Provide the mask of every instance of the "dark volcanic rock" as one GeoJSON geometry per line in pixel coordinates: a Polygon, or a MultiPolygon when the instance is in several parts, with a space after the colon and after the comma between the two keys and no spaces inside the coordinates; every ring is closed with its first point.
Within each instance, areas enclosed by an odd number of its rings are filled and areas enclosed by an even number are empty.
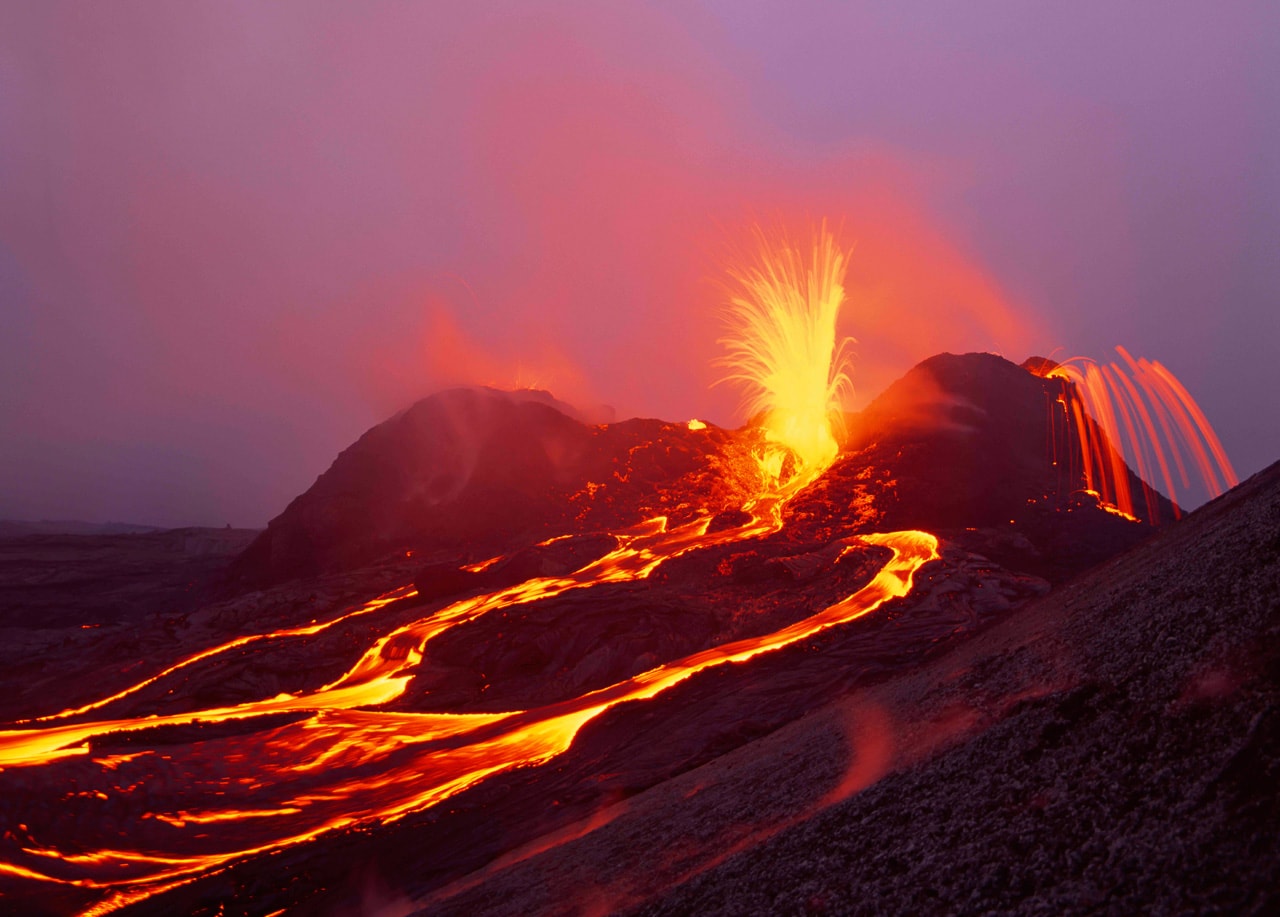
{"type": "Polygon", "coordinates": [[[294,500],[236,563],[232,576],[241,585],[254,585],[351,568],[396,551],[473,555],[472,560],[567,532],[617,529],[660,513],[679,519],[738,507],[755,473],[745,446],[730,433],[712,426],[693,432],[684,425],[637,419],[606,425],[589,425],[566,413],[563,405],[547,396],[482,389],[456,389],[435,394],[369,431],[342,453],[308,491],[294,500]]]}
{"type": "MultiPolygon", "coordinates": [[[[904,675],[867,700],[919,724],[961,704],[975,715],[977,726],[952,747],[889,776],[857,796],[783,825],[731,857],[639,911],[646,914],[939,912],[958,913],[1276,913],[1280,905],[1280,833],[1280,549],[1280,464],[1276,464],[1143,546],[1080,579],[928,669],[904,675]]],[[[789,793],[772,780],[758,792],[789,793]]]]}
{"type": "MultiPolygon", "coordinates": [[[[817,484],[790,505],[788,525],[800,537],[830,537],[852,528],[861,531],[919,529],[962,537],[969,547],[1000,560],[1018,560],[1010,566],[1060,581],[1148,538],[1152,528],[1101,510],[1096,497],[1085,492],[1074,441],[1067,438],[1056,401],[1062,381],[1044,379],[992,353],[963,355],[941,354],[922,362],[875,399],[862,413],[847,417],[849,438],[838,461],[817,484]]],[[[1173,505],[1161,497],[1161,519],[1173,519],[1173,505]]],[[[1135,493],[1142,489],[1139,480],[1130,472],[1135,493]]]]}
{"type": "MultiPolygon", "coordinates": [[[[435,394],[368,432],[343,452],[309,490],[293,501],[234,565],[230,579],[241,588],[354,568],[394,552],[414,551],[445,565],[476,561],[557,535],[618,529],[661,513],[678,522],[703,512],[718,514],[713,529],[740,522],[743,496],[754,491],[757,473],[750,454],[758,432],[753,426],[736,431],[641,420],[589,426],[545,393],[508,393],[487,389],[458,389],[435,394]]],[[[1084,492],[1079,463],[1055,402],[1063,381],[1047,380],[992,354],[941,355],[920,364],[849,421],[849,441],[837,465],[789,508],[788,526],[799,539],[830,541],[855,529],[918,528],[937,530],[1017,526],[1040,554],[1053,559],[1034,571],[1057,580],[1110,556],[1149,534],[1149,529],[1100,510],[1096,498],[1084,492]]],[[[461,576],[449,583],[442,567],[426,592],[441,595],[470,588],[461,576]]],[[[1173,506],[1161,498],[1161,519],[1173,518],[1173,506]]]]}
{"type": "MultiPolygon", "coordinates": [[[[800,552],[782,539],[764,539],[747,552],[732,544],[695,552],[668,562],[645,581],[599,585],[492,612],[446,632],[429,642],[422,665],[397,708],[449,712],[538,708],[613,684],[658,665],[729,641],[768,633],[851,594],[873,577],[889,554],[885,548],[848,547],[839,541],[800,552]]],[[[533,557],[575,544],[595,546],[595,555],[610,551],[612,539],[580,536],[521,552],[506,563],[533,556],[520,564],[529,575],[555,575],[561,571],[546,571],[547,558],[530,570],[533,557]]],[[[510,584],[499,565],[474,576],[490,591],[510,584]]]]}
{"type": "Polygon", "coordinates": [[[557,577],[569,574],[617,549],[618,540],[609,534],[593,534],[562,536],[533,546],[520,549],[508,556],[497,558],[477,569],[472,565],[461,567],[449,562],[431,563],[418,573],[414,583],[420,600],[430,601],[476,591],[492,592],[538,577],[557,577]]]}
{"type": "Polygon", "coordinates": [[[133,623],[156,612],[172,614],[194,608],[208,600],[208,586],[257,535],[253,530],[188,528],[116,534],[33,534],[0,538],[0,628],[41,628],[98,626],[120,622],[133,623]]]}
{"type": "MultiPolygon", "coordinates": [[[[778,650],[700,671],[651,698],[616,704],[585,724],[569,748],[540,763],[491,775],[439,804],[381,824],[355,824],[238,864],[133,905],[134,913],[280,912],[321,914],[379,910],[366,894],[372,874],[436,913],[606,912],[650,902],[669,911],[850,911],[883,899],[893,910],[1088,909],[1253,904],[1221,892],[1221,867],[1206,896],[1159,899],[1123,884],[1148,851],[1183,870],[1206,848],[1218,866],[1235,847],[1214,844],[1216,833],[1244,835],[1242,861],[1270,868],[1275,858],[1260,827],[1274,822],[1276,630],[1258,610],[1257,595],[1274,596],[1275,545],[1273,481],[1260,502],[1222,502],[1206,524],[1157,533],[1153,542],[1027,609],[1049,586],[1154,531],[1107,513],[1081,493],[1070,462],[1055,466],[1052,387],[1031,373],[988,354],[927,360],[855,420],[850,447],[831,471],[788,507],[782,532],[682,553],[635,582],[609,582],[490,610],[420,643],[403,631],[381,646],[385,658],[404,662],[418,644],[424,653],[405,694],[388,706],[400,712],[508,712],[528,723],[568,709],[585,693],[711,646],[773,632],[847,597],[878,571],[888,548],[856,547],[855,532],[919,526],[941,535],[940,558],[919,569],[910,595],[778,650]],[[1184,812],[1206,813],[1210,831],[1169,855],[1155,843],[1184,812]],[[1229,621],[1207,606],[1220,595],[1232,599],[1229,621]],[[775,837],[781,854],[754,856],[775,837]]],[[[100,642],[96,659],[157,657],[98,677],[118,688],[199,646],[332,615],[339,594],[315,585],[350,578],[363,599],[416,578],[418,592],[319,632],[244,643],[114,701],[111,715],[195,710],[307,691],[340,677],[374,641],[465,596],[581,569],[621,543],[605,533],[661,512],[679,522],[701,513],[716,531],[742,524],[756,427],[733,432],[643,421],[592,427],[546,400],[472,389],[436,395],[366,434],[242,557],[238,574],[249,582],[379,563],[278,586],[168,621],[149,643],[100,642]]],[[[148,807],[111,815],[161,833],[143,796],[66,796],[101,775],[94,762],[69,756],[43,773],[6,770],[2,807],[10,846],[57,835],[81,844],[76,811],[98,817],[99,803],[148,807]]],[[[232,754],[290,723],[267,718],[230,724],[174,724],[100,738],[99,747],[156,749],[109,782],[178,793],[203,755],[219,779],[232,754]]],[[[39,902],[52,914],[84,909],[96,893],[67,887],[65,902],[39,902]]],[[[374,758],[351,765],[376,779],[374,758]]]]}
{"type": "Polygon", "coordinates": [[[1003,524],[1024,510],[1028,498],[1044,498],[1059,482],[1048,479],[1053,461],[1046,419],[1048,402],[1041,379],[992,354],[939,355],[922,362],[873,401],[854,423],[851,448],[891,470],[895,483],[895,504],[883,507],[886,525],[897,527],[896,517],[919,518],[918,527],[943,528],[1003,524]]]}
{"type": "Polygon", "coordinates": [[[922,665],[899,667],[893,677],[625,801],[608,800],[583,820],[437,894],[416,896],[422,915],[602,913],[667,914],[987,914],[1276,913],[1280,898],[1274,878],[1280,870],[1280,601],[1280,468],[1278,464],[1141,546],[922,665]]]}
{"type": "Polygon", "coordinates": [[[431,601],[460,594],[481,587],[484,579],[481,573],[463,568],[449,562],[438,562],[422,568],[415,578],[415,586],[419,597],[425,601],[431,601]]]}

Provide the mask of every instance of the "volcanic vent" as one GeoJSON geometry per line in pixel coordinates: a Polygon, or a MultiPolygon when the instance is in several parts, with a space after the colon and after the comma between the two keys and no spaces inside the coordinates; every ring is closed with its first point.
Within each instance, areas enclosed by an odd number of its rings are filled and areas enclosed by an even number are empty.
{"type": "MultiPolygon", "coordinates": [[[[548,537],[614,532],[661,513],[677,525],[707,514],[727,525],[759,486],[758,453],[769,432],[757,426],[736,430],[642,419],[599,426],[582,422],[568,406],[542,395],[462,388],[434,395],[366,433],[279,516],[232,570],[243,583],[257,585],[355,568],[383,557],[408,554],[447,567],[455,556],[469,563],[530,548],[548,537]]],[[[1059,385],[992,354],[939,355],[921,363],[858,413],[841,416],[842,447],[823,477],[787,506],[788,529],[798,538],[822,538],[887,529],[982,530],[997,542],[1022,545],[1033,565],[1057,580],[1137,542],[1148,532],[1100,509],[1100,497],[1089,488],[1079,460],[1072,462],[1054,439],[1067,443],[1071,434],[1054,411],[1059,385]]],[[[1162,520],[1175,518],[1171,503],[1157,494],[1162,520]]],[[[1126,467],[1135,492],[1142,482],[1126,467]]]]}
{"type": "Polygon", "coordinates": [[[433,395],[371,430],[343,452],[310,489],[293,501],[239,561],[233,572],[244,584],[258,585],[356,567],[392,553],[414,551],[421,556],[478,560],[566,533],[616,530],[662,513],[678,524],[698,514],[738,507],[756,483],[749,450],[740,436],[710,425],[694,432],[686,425],[638,419],[603,425],[585,423],[573,408],[542,392],[453,389],[433,395]]]}
{"type": "MultiPolygon", "coordinates": [[[[937,657],[1063,580],[1147,537],[1151,528],[1094,484],[1089,456],[1116,453],[1114,424],[1063,408],[1077,381],[1016,366],[992,354],[940,355],[919,365],[857,415],[840,412],[845,350],[836,333],[846,256],[823,229],[807,247],[761,235],[761,252],[734,274],[727,375],[750,379],[751,423],[739,429],[643,419],[596,425],[546,394],[462,388],[434,395],[366,433],[276,519],[231,569],[222,601],[165,624],[145,669],[102,664],[91,696],[73,679],[17,700],[13,725],[0,733],[0,874],[13,901],[51,913],[349,910],[371,870],[426,903],[476,871],[567,830],[573,823],[765,735],[829,701],[937,657]]],[[[106,635],[98,646],[112,654],[138,635],[106,635]]],[[[1151,523],[1173,517],[1171,503],[1148,502],[1151,523]]],[[[1142,486],[1122,462],[1110,462],[1133,492],[1142,486]]],[[[844,778],[845,795],[874,778],[844,778]]],[[[71,664],[54,649],[48,664],[71,664]]]]}

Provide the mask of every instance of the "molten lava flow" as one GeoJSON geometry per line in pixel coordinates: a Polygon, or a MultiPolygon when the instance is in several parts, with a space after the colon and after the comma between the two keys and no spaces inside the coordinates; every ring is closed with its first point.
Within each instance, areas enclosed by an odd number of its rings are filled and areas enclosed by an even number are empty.
{"type": "MultiPolygon", "coordinates": [[[[306,711],[309,718],[247,736],[194,743],[187,748],[181,766],[183,781],[165,812],[155,807],[128,833],[139,849],[81,843],[73,854],[26,842],[0,870],[11,875],[111,892],[93,910],[101,914],[251,855],[306,841],[327,831],[369,822],[386,823],[450,797],[496,772],[543,762],[566,750],[582,725],[619,703],[650,698],[707,667],[751,658],[861,616],[910,590],[915,570],[936,556],[937,539],[920,531],[865,536],[862,541],[891,548],[893,557],[870,583],[846,599],[774,633],[705,650],[605,688],[539,710],[476,714],[421,714],[353,709],[388,702],[403,691],[428,639],[488,611],[598,583],[646,577],[665,560],[691,549],[743,537],[742,529],[708,534],[705,520],[670,531],[661,518],[624,535],[619,549],[565,578],[540,578],[493,594],[460,601],[419,622],[386,634],[342,679],[311,693],[173,715],[113,719],[0,733],[0,760],[5,768],[21,765],[55,768],[65,756],[89,757],[90,767],[79,776],[120,795],[139,791],[159,771],[171,775],[168,753],[94,757],[84,743],[105,733],[134,732],[162,725],[240,719],[289,711],[306,711]],[[407,639],[414,644],[406,654],[386,651],[407,639]]],[[[743,529],[756,534],[777,530],[775,506],[743,529]]],[[[371,611],[386,604],[384,596],[360,610],[371,611]]]]}
{"type": "Polygon", "coordinates": [[[744,405],[749,415],[761,414],[768,441],[787,450],[769,449],[760,459],[767,478],[780,481],[788,453],[793,456],[807,484],[834,461],[839,448],[832,427],[839,424],[841,401],[853,388],[847,370],[848,352],[852,339],[838,337],[837,322],[845,294],[843,283],[849,257],[823,222],[807,252],[784,237],[773,238],[756,227],[757,250],[748,264],[730,269],[731,293],[726,314],[730,330],[720,341],[728,351],[719,363],[728,371],[721,381],[740,383],[746,390],[744,405]]]}
{"type": "MultiPolygon", "coordinates": [[[[0,732],[0,788],[31,786],[28,775],[37,768],[42,786],[72,786],[74,804],[112,815],[78,820],[76,835],[59,848],[56,812],[35,811],[0,834],[0,876],[85,889],[93,901],[87,914],[103,914],[225,868],[237,860],[298,844],[338,829],[388,823],[450,798],[494,774],[546,762],[565,751],[585,724],[621,703],[650,699],[709,667],[748,660],[862,616],[911,591],[915,571],[938,556],[936,537],[914,530],[845,539],[845,553],[858,543],[887,547],[893,555],[869,583],[845,599],[771,633],[714,646],[587,693],[537,709],[490,713],[416,713],[378,709],[403,695],[432,639],[488,613],[604,584],[645,580],[662,564],[687,552],[769,535],[781,530],[785,504],[832,463],[838,450],[832,429],[840,395],[849,383],[843,368],[846,347],[835,331],[847,258],[823,226],[807,256],[791,245],[769,248],[762,233],[760,262],[734,273],[742,293],[733,299],[728,378],[748,385],[751,409],[764,412],[767,447],[760,455],[763,488],[745,501],[744,525],[712,531],[710,513],[673,528],[660,516],[614,534],[616,549],[567,575],[539,577],[487,594],[463,598],[401,627],[388,625],[344,675],[314,690],[165,715],[108,716],[103,711],[160,682],[178,684],[193,668],[241,646],[270,641],[304,641],[354,616],[373,616],[415,592],[405,586],[326,622],[239,638],[191,656],[122,691],[0,732]],[[90,743],[102,737],[175,727],[282,716],[289,722],[261,721],[257,730],[157,746],[128,754],[101,754],[90,743]],[[142,815],[121,816],[133,799],[142,815]]],[[[462,568],[478,572],[502,560],[497,556],[462,568]]]]}
{"type": "Polygon", "coordinates": [[[1187,468],[1192,464],[1209,495],[1215,497],[1239,482],[1215,432],[1197,403],[1174,375],[1159,362],[1133,358],[1125,348],[1116,346],[1124,365],[1114,362],[1104,365],[1080,356],[1058,364],[1042,363],[1037,369],[1038,374],[1065,382],[1059,398],[1068,426],[1079,446],[1080,468],[1087,492],[1097,495],[1103,507],[1136,520],[1137,506],[1130,484],[1129,467],[1133,467],[1141,481],[1147,520],[1159,522],[1157,495],[1148,482],[1160,482],[1179,515],[1177,479],[1184,491],[1191,486],[1187,468]]]}
{"type": "MultiPolygon", "coordinates": [[[[269,639],[296,636],[309,636],[318,634],[350,619],[376,611],[393,602],[413,594],[415,590],[407,586],[391,591],[342,616],[327,622],[283,630],[270,633],[245,636],[190,656],[164,669],[155,675],[114,694],[82,706],[29,720],[19,721],[19,725],[31,722],[45,722],[72,717],[95,710],[134,694],[181,669],[186,668],[206,659],[226,653],[231,650],[269,639]]],[[[502,559],[498,557],[488,563],[502,559]]]]}

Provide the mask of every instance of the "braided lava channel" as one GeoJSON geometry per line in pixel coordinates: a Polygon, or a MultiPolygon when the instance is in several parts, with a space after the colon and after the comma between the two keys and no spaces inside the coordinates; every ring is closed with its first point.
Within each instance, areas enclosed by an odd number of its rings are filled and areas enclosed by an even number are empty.
{"type": "MultiPolygon", "coordinates": [[[[84,913],[101,915],[210,873],[240,859],[305,842],[332,830],[390,822],[435,805],[495,773],[546,762],[567,749],[582,726],[620,702],[648,699],[707,667],[749,659],[859,617],[910,591],[916,570],[938,556],[936,538],[918,530],[849,538],[849,551],[859,542],[891,548],[892,557],[869,583],[845,599],[770,634],[723,644],[668,663],[607,687],[535,710],[468,714],[394,712],[374,709],[401,696],[431,638],[492,611],[597,585],[644,579],[663,563],[689,551],[771,534],[781,528],[781,508],[814,474],[749,504],[750,522],[735,528],[708,533],[710,516],[669,530],[662,516],[617,535],[618,548],[568,576],[532,579],[505,589],[456,602],[424,618],[386,633],[340,678],[316,691],[176,714],[86,720],[84,716],[178,668],[197,665],[250,641],[299,636],[297,629],[239,639],[201,653],[116,695],[0,732],[0,785],[7,793],[29,779],[52,780],[73,788],[67,803],[85,813],[73,847],[44,845],[40,835],[65,835],[53,825],[12,825],[4,844],[0,873],[34,882],[76,886],[98,898],[84,913]],[[287,724],[247,734],[128,754],[97,755],[89,744],[95,737],[153,729],[158,726],[242,720],[282,713],[301,717],[287,724]],[[111,811],[143,812],[140,817],[99,817],[111,811]],[[110,805],[130,797],[144,796],[144,804],[110,805]],[[163,779],[155,774],[157,758],[164,762],[163,779]]],[[[325,624],[305,629],[309,636],[356,614],[373,614],[393,600],[414,595],[410,586],[380,597],[325,624]]]]}

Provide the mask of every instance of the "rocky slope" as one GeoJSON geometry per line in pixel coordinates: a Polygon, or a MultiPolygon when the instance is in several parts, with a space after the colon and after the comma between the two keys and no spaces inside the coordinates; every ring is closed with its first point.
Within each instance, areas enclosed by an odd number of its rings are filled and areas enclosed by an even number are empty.
{"type": "Polygon", "coordinates": [[[236,563],[231,581],[250,588],[294,578],[353,569],[390,553],[409,551],[454,560],[476,560],[569,532],[616,529],[665,513],[675,521],[691,518],[696,507],[714,512],[738,506],[754,482],[748,444],[713,425],[694,431],[686,425],[639,419],[604,425],[585,424],[572,408],[540,392],[513,393],[477,388],[450,390],[433,395],[371,430],[343,452],[309,490],[294,500],[236,563]]]}
{"type": "Polygon", "coordinates": [[[1279,463],[1143,545],[1078,579],[928,663],[856,692],[756,742],[581,821],[448,889],[395,899],[399,913],[571,914],[628,911],[638,914],[1115,913],[1274,913],[1280,904],[1275,878],[1280,868],[1280,626],[1280,467],[1279,463]]]}
{"type": "MultiPolygon", "coordinates": [[[[867,616],[750,660],[706,669],[647,701],[620,704],[587,723],[569,749],[546,763],[498,774],[437,805],[387,825],[361,824],[245,861],[132,906],[135,913],[347,913],[363,908],[369,883],[397,889],[420,904],[468,913],[512,902],[533,912],[628,907],[656,899],[734,853],[813,819],[842,799],[999,721],[1019,702],[1072,683],[1055,660],[1052,679],[1022,678],[1013,694],[968,698],[966,673],[953,665],[938,684],[961,691],[939,709],[886,699],[829,704],[909,673],[928,672],[1050,589],[1158,531],[1104,511],[1056,461],[1046,381],[996,356],[973,354],[928,360],[851,422],[846,450],[828,473],[788,506],[779,533],[699,549],[670,560],[642,581],[606,583],[501,608],[430,639],[395,710],[409,713],[540,710],[709,647],[778,630],[848,596],[874,574],[885,552],[852,536],[891,528],[922,527],[941,537],[941,558],[919,570],[913,592],[867,616]],[[675,845],[666,859],[623,871],[597,902],[567,894],[591,884],[572,868],[536,900],[504,891],[502,874],[576,833],[606,841],[602,821],[640,825],[639,849],[675,845]],[[760,791],[750,774],[780,770],[797,775],[760,791]],[[731,781],[715,762],[738,762],[731,781]]],[[[308,693],[339,678],[380,637],[464,598],[571,571],[614,549],[617,529],[661,513],[676,523],[707,515],[713,531],[741,523],[743,496],[754,491],[756,427],[733,431],[645,420],[594,426],[543,396],[460,389],[431,397],[362,437],[237,560],[229,593],[213,604],[83,632],[71,620],[28,644],[30,670],[6,680],[9,719],[75,706],[210,646],[339,617],[342,622],[313,633],[259,639],[174,671],[107,705],[110,717],[145,717],[308,693]],[[372,614],[346,615],[352,606],[398,586],[403,596],[372,614]]],[[[114,825],[151,827],[145,794],[125,792],[93,761],[68,759],[39,770],[7,773],[0,822],[26,826],[4,837],[12,845],[34,831],[44,843],[81,844],[95,806],[108,799],[114,825]],[[107,780],[106,796],[85,794],[74,817],[65,810],[64,785],[107,780]]],[[[232,722],[181,724],[93,738],[93,753],[137,758],[121,785],[185,787],[188,761],[248,760],[287,721],[265,716],[232,722]]],[[[10,895],[34,913],[67,914],[92,904],[93,890],[14,883],[10,895]]],[[[266,789],[251,808],[271,807],[266,789]]]]}
{"type": "MultiPolygon", "coordinates": [[[[853,526],[861,530],[925,529],[968,544],[1009,566],[1058,582],[1140,542],[1151,529],[1100,510],[1096,498],[1084,491],[1084,480],[1056,401],[1060,382],[1040,377],[992,353],[940,354],[922,362],[875,399],[862,413],[846,416],[847,442],[837,463],[790,507],[789,529],[816,535],[853,526]]],[[[1161,496],[1161,520],[1173,519],[1173,506],[1161,496]]],[[[1130,470],[1134,489],[1141,486],[1130,470]]]]}

